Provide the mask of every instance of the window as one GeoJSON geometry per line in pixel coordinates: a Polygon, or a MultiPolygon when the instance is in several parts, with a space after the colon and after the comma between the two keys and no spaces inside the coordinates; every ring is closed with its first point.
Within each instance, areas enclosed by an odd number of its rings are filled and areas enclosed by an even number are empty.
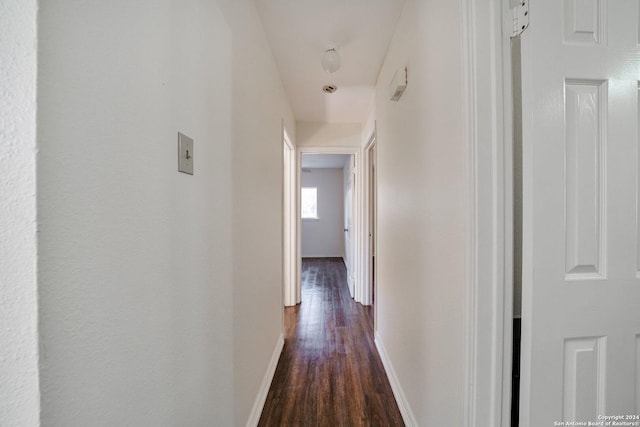
{"type": "Polygon", "coordinates": [[[317,200],[317,187],[301,187],[301,215],[302,219],[318,219],[317,200]]]}

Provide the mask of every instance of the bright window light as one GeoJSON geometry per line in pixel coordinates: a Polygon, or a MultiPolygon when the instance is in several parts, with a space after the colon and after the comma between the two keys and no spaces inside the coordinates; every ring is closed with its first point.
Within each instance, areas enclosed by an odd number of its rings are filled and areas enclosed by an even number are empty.
{"type": "Polygon", "coordinates": [[[317,187],[301,187],[301,217],[304,219],[318,219],[317,202],[317,187]]]}

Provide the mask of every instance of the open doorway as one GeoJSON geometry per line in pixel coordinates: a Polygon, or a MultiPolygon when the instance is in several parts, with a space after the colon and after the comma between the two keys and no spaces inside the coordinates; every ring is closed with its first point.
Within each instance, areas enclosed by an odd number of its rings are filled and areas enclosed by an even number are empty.
{"type": "Polygon", "coordinates": [[[365,253],[366,285],[370,291],[370,302],[374,307],[374,319],[376,315],[375,305],[376,289],[376,263],[377,229],[377,177],[376,160],[377,154],[375,134],[373,134],[366,146],[364,155],[365,161],[365,215],[366,233],[367,243],[365,253]]]}
{"type": "MultiPolygon", "coordinates": [[[[284,280],[284,306],[292,306],[301,302],[302,257],[307,256],[337,256],[347,269],[346,277],[351,298],[363,305],[370,305],[370,287],[366,285],[364,274],[366,240],[365,236],[364,217],[364,191],[363,186],[364,178],[362,158],[363,150],[359,147],[303,147],[295,147],[295,165],[285,169],[285,174],[290,173],[296,183],[288,189],[294,192],[297,199],[284,197],[285,202],[294,203],[295,215],[285,216],[284,230],[291,230],[293,250],[284,253],[288,258],[283,264],[292,266],[291,271],[295,271],[295,280],[284,280]],[[303,191],[302,179],[307,179],[305,175],[313,176],[313,169],[321,169],[305,163],[303,173],[303,157],[312,156],[308,159],[322,159],[321,155],[333,155],[335,163],[334,168],[340,170],[342,198],[339,205],[341,219],[336,222],[340,225],[331,229],[332,241],[341,243],[339,251],[322,250],[310,248],[305,244],[304,252],[302,238],[303,228],[313,223],[313,212],[304,214],[312,217],[303,219],[301,198],[303,191]],[[336,237],[337,232],[340,237],[336,237]]],[[[322,198],[324,192],[310,189],[303,192],[311,197],[322,198]]]]}
{"type": "Polygon", "coordinates": [[[356,266],[354,229],[355,220],[354,216],[355,180],[352,154],[312,154],[308,153],[301,156],[300,192],[301,246],[301,260],[318,259],[327,259],[340,260],[345,264],[347,281],[350,295],[354,297],[355,270],[356,266]]]}

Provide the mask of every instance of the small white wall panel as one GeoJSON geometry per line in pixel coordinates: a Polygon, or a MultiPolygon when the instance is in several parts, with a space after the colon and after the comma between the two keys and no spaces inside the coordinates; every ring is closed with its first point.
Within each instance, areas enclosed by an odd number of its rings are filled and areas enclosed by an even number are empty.
{"type": "Polygon", "coordinates": [[[606,337],[584,337],[565,340],[564,353],[564,384],[563,421],[577,421],[596,420],[598,414],[605,414],[606,356],[606,337]]]}
{"type": "Polygon", "coordinates": [[[564,42],[567,44],[577,44],[596,45],[605,43],[606,7],[606,0],[564,0],[564,42]]]}
{"type": "Polygon", "coordinates": [[[566,166],[566,186],[565,190],[566,202],[566,280],[576,280],[594,278],[601,278],[605,276],[605,236],[604,205],[606,201],[603,182],[605,176],[604,165],[604,122],[606,103],[606,82],[582,81],[567,81],[565,86],[566,166]]]}

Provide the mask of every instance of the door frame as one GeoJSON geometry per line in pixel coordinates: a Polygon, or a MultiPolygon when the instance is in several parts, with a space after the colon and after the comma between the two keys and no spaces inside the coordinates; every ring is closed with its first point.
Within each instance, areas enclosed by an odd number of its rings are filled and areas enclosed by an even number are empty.
{"type": "Polygon", "coordinates": [[[463,122],[465,138],[468,143],[468,202],[470,206],[467,263],[468,276],[464,290],[464,389],[463,393],[464,425],[470,427],[497,426],[510,427],[513,294],[513,216],[512,107],[510,39],[503,34],[503,24],[506,32],[512,23],[506,19],[510,8],[510,0],[459,0],[461,19],[463,122]]]}
{"type": "MultiPolygon", "coordinates": [[[[370,293],[363,291],[363,284],[362,271],[364,259],[362,221],[363,192],[361,164],[362,160],[362,149],[359,147],[328,147],[310,146],[308,147],[296,147],[296,194],[300,195],[301,189],[301,167],[303,154],[349,154],[354,156],[355,187],[354,192],[355,203],[352,207],[355,232],[352,237],[354,244],[355,262],[353,275],[354,277],[354,300],[367,306],[367,300],[363,297],[370,293]]],[[[301,220],[300,203],[296,204],[296,248],[294,261],[297,267],[297,271],[301,273],[301,220]]],[[[297,274],[295,284],[297,295],[301,295],[301,275],[297,274]]]]}
{"type": "MultiPolygon", "coordinates": [[[[371,285],[372,278],[371,273],[377,262],[371,262],[372,254],[371,240],[369,239],[368,232],[371,228],[370,219],[371,200],[370,199],[371,185],[370,167],[371,169],[370,152],[377,143],[375,124],[374,128],[368,136],[364,147],[362,165],[363,187],[363,232],[364,236],[363,247],[363,287],[365,292],[362,296],[367,305],[371,305],[374,302],[372,297],[375,293],[373,287],[376,284],[371,285]]],[[[374,333],[377,332],[377,311],[375,303],[374,306],[374,333]]],[[[377,211],[377,197],[375,197],[376,205],[372,208],[377,211]]],[[[373,238],[377,240],[377,232],[374,232],[373,238]]]]}
{"type": "Polygon", "coordinates": [[[297,281],[298,272],[300,271],[294,257],[297,245],[296,240],[297,233],[296,229],[297,225],[296,217],[297,213],[297,192],[295,191],[297,179],[296,170],[296,150],[283,124],[283,160],[284,164],[283,171],[283,300],[284,306],[293,306],[300,302],[300,296],[299,287],[295,285],[297,281]]]}

